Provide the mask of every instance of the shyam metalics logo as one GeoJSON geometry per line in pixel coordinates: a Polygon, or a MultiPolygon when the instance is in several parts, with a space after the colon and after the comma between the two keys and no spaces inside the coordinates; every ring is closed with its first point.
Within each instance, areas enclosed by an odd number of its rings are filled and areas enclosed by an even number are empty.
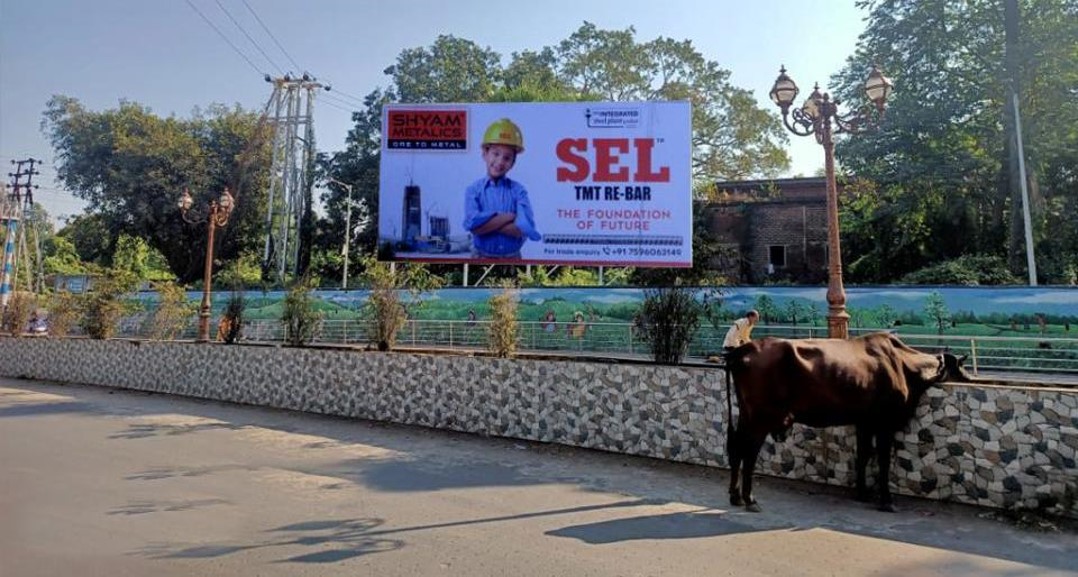
{"type": "Polygon", "coordinates": [[[467,150],[467,110],[432,109],[434,110],[392,110],[388,112],[386,143],[386,149],[405,150],[467,150]]]}
{"type": "Polygon", "coordinates": [[[601,108],[595,109],[589,108],[585,110],[585,116],[588,128],[635,128],[641,123],[642,113],[639,108],[618,108],[601,108]]]}

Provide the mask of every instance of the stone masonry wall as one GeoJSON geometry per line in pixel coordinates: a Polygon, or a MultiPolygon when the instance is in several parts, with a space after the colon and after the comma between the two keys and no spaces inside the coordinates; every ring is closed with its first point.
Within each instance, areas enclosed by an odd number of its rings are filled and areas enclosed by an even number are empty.
{"type": "MultiPolygon", "coordinates": [[[[295,348],[113,340],[30,338],[0,338],[0,376],[16,377],[125,388],[554,443],[712,466],[725,466],[725,383],[722,371],[703,367],[681,367],[374,352],[345,349],[295,348]]],[[[908,430],[898,436],[891,480],[899,494],[1005,508],[1037,508],[1078,518],[1078,391],[1044,388],[950,385],[929,390],[908,430]]],[[[758,470],[765,474],[852,487],[856,441],[852,427],[817,429],[796,426],[784,444],[766,443],[758,470]]]]}

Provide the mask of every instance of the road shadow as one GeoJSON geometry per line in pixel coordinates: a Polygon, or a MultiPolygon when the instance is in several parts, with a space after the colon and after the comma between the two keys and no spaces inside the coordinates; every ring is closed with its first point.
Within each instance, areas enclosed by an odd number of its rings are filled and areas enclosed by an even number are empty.
{"type": "Polygon", "coordinates": [[[181,435],[214,430],[239,430],[248,428],[248,425],[238,425],[222,422],[212,422],[208,423],[186,424],[151,423],[145,424],[129,424],[127,430],[109,436],[110,439],[137,439],[181,435]]]}
{"type": "Polygon", "coordinates": [[[734,520],[730,514],[719,511],[682,512],[611,520],[571,526],[544,533],[551,536],[573,538],[589,544],[597,545],[637,540],[678,539],[702,538],[763,531],[789,529],[792,525],[777,525],[773,527],[755,526],[734,520]]]}
{"type": "Polygon", "coordinates": [[[75,413],[89,413],[96,412],[90,403],[57,401],[58,402],[32,403],[23,403],[0,407],[0,418],[45,416],[75,413]]]}
{"type": "Polygon", "coordinates": [[[406,540],[397,537],[413,533],[496,523],[506,523],[544,517],[654,505],[648,500],[627,500],[614,503],[529,512],[519,514],[398,527],[385,527],[384,519],[366,518],[305,521],[272,528],[265,531],[270,537],[256,543],[235,542],[187,546],[175,544],[157,544],[138,550],[134,554],[154,559],[201,559],[218,558],[250,550],[272,548],[312,548],[313,552],[290,555],[279,559],[275,563],[333,563],[375,553],[397,550],[406,546],[406,540]]]}
{"type": "Polygon", "coordinates": [[[166,512],[179,512],[220,505],[232,504],[231,502],[223,499],[212,498],[212,499],[159,501],[133,501],[124,506],[107,511],[107,515],[137,515],[166,512]]]}

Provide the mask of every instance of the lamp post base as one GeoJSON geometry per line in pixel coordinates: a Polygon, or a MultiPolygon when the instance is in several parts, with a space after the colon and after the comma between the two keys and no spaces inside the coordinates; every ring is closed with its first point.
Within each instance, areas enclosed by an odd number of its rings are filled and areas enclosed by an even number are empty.
{"type": "Polygon", "coordinates": [[[843,309],[830,311],[827,319],[828,325],[828,334],[829,338],[844,339],[848,339],[849,314],[843,309]]]}

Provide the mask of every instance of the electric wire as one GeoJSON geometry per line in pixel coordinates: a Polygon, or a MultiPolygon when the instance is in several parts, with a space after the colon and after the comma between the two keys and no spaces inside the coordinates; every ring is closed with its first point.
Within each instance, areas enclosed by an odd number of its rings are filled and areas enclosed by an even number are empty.
{"type": "Polygon", "coordinates": [[[365,100],[351,95],[348,93],[341,91],[334,86],[333,91],[334,92],[340,95],[348,98],[354,101],[358,104],[365,107],[366,105],[365,100]]]}
{"type": "Polygon", "coordinates": [[[303,69],[298,64],[285,49],[246,0],[242,0],[244,4],[251,13],[262,28],[291,63],[295,68],[298,73],[303,69]]]}
{"type": "Polygon", "coordinates": [[[258,42],[254,40],[241,24],[237,21],[219,0],[215,0],[215,2],[221,10],[240,31],[255,47],[271,66],[275,68],[282,74],[284,74],[284,70],[264,51],[258,42]]]}
{"type": "Polygon", "coordinates": [[[210,20],[198,8],[191,0],[184,0],[216,33],[260,75],[266,75],[266,71],[262,70],[243,52],[210,20]]]}
{"type": "Polygon", "coordinates": [[[346,108],[350,111],[360,111],[353,103],[334,97],[331,93],[322,93],[318,95],[318,99],[322,102],[328,104],[346,108]]]}
{"type": "Polygon", "coordinates": [[[356,112],[355,108],[350,108],[342,106],[332,101],[326,100],[322,100],[322,104],[345,112],[352,113],[356,112]]]}

